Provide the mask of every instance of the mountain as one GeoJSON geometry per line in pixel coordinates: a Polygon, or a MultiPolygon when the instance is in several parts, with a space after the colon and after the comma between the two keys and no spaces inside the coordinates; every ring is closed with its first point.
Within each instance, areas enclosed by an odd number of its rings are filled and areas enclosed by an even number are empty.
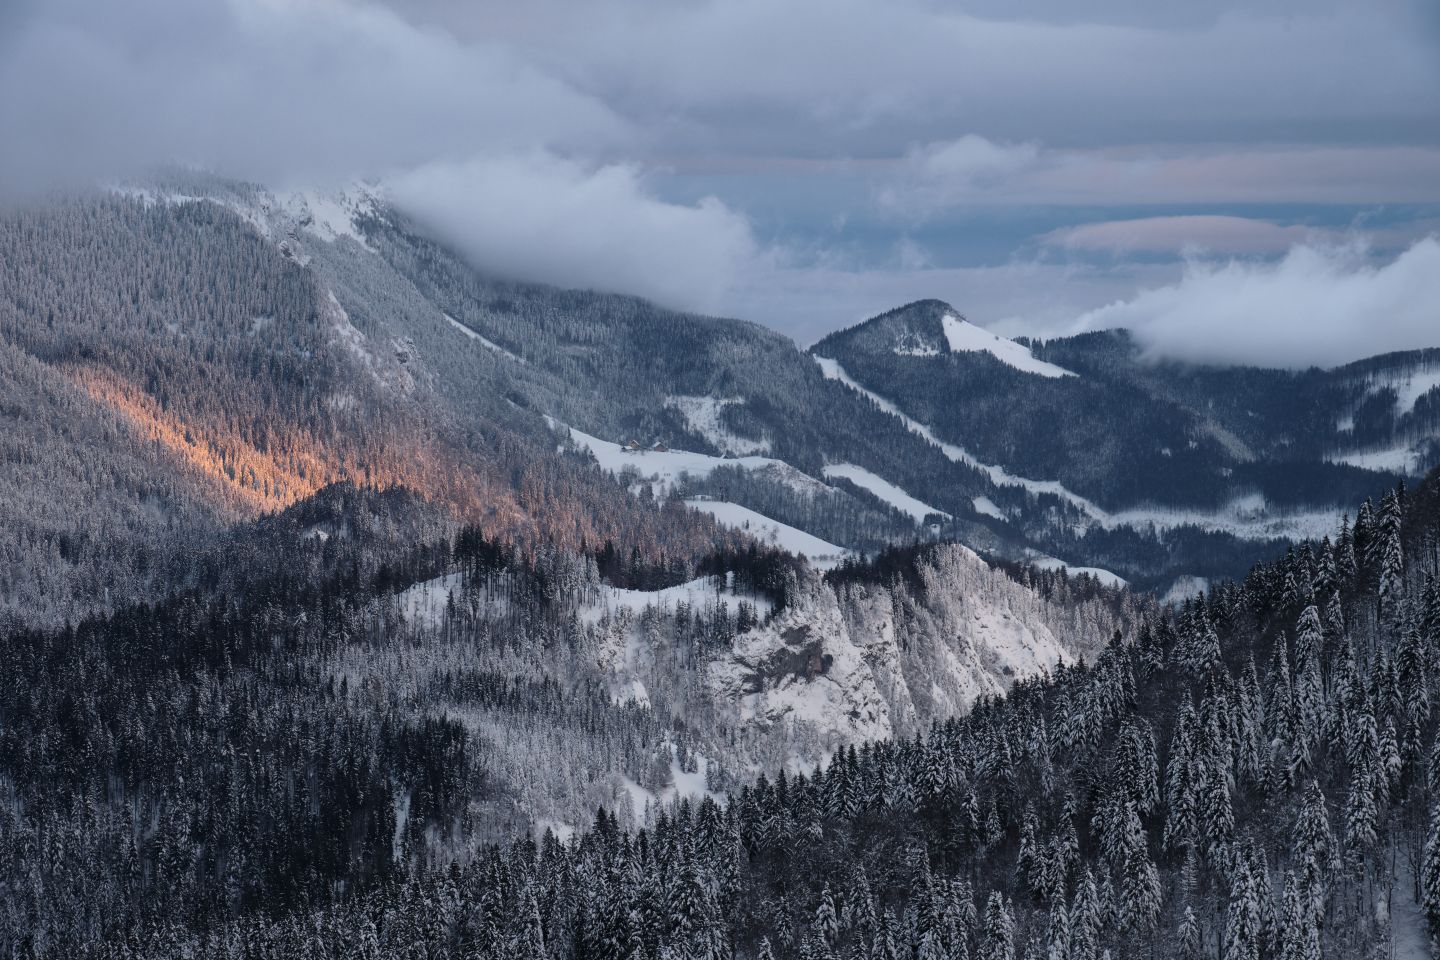
{"type": "Polygon", "coordinates": [[[830,374],[871,399],[962,463],[980,464],[1001,490],[981,506],[998,520],[1027,526],[1037,541],[1047,537],[1033,526],[1047,511],[1080,534],[1051,531],[1058,554],[1138,575],[1129,545],[1115,542],[1120,531],[1206,530],[1245,539],[1318,537],[1344,508],[1378,485],[1418,474],[1434,463],[1440,420],[1440,350],[1394,354],[1331,370],[1296,371],[1200,367],[1151,359],[1126,331],[1110,331],[1036,343],[999,339],[968,322],[949,304],[923,300],[826,337],[809,351],[830,374]]]}
{"type": "Polygon", "coordinates": [[[302,253],[301,232],[317,250],[331,244],[296,224],[308,211],[298,215],[257,189],[234,186],[219,200],[159,202],[148,196],[84,196],[0,217],[0,441],[5,447],[0,473],[9,519],[0,535],[0,605],[25,620],[54,623],[166,593],[190,546],[235,523],[289,506],[334,482],[406,487],[444,507],[448,515],[523,544],[615,541],[623,550],[693,559],[727,537],[708,516],[631,498],[586,462],[558,454],[544,419],[507,401],[506,374],[487,350],[447,367],[457,336],[432,307],[403,285],[354,296],[302,253]],[[415,304],[435,314],[435,331],[418,322],[415,304]],[[340,287],[354,314],[333,294],[340,287]],[[372,320],[382,310],[394,324],[372,320]]]}
{"type": "Polygon", "coordinates": [[[755,534],[827,557],[919,541],[959,540],[987,556],[1083,570],[1157,591],[1239,574],[1278,549],[1330,529],[1343,505],[1429,465],[1436,428],[1433,352],[1385,357],[1330,371],[1206,369],[1151,362],[1123,330],[1038,344],[995,339],[935,300],[910,305],[824,339],[807,354],[781,335],[745,321],[680,314],[632,297],[552,288],[489,276],[430,238],[373,189],[283,194],[181,170],[136,185],[65,198],[0,216],[0,356],[5,448],[0,480],[16,519],[0,533],[0,607],[28,620],[55,623],[166,593],[191,541],[297,502],[332,482],[406,486],[442,507],[451,518],[521,544],[603,545],[692,565],[717,543],[755,534]],[[620,454],[626,441],[667,450],[620,454]]]}

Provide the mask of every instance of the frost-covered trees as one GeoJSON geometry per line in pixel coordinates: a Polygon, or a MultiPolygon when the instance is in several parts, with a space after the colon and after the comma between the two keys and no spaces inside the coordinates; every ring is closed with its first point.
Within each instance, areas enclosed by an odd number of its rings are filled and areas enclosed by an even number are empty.
{"type": "MultiPolygon", "coordinates": [[[[245,569],[197,558],[208,591],[58,631],[0,630],[7,696],[1,697],[0,949],[17,955],[125,957],[329,956],[720,958],[1147,958],[1153,955],[1309,960],[1354,956],[1389,933],[1375,906],[1417,894],[1433,923],[1440,866],[1435,751],[1434,589],[1428,553],[1412,549],[1396,624],[1376,618],[1377,583],[1334,576],[1346,625],[1332,636],[1321,603],[1288,602],[1286,581],[1311,582],[1306,549],[1175,613],[1159,610],[1082,662],[1064,663],[904,736],[837,747],[816,767],[795,763],[797,741],[721,712],[680,648],[702,634],[724,651],[703,604],[671,609],[605,616],[596,556],[520,549],[474,530],[421,545],[397,542],[386,518],[408,509],[406,495],[335,491],[334,499],[250,530],[230,544],[245,569]],[[1167,668],[1186,641],[1175,617],[1212,624],[1221,658],[1202,674],[1167,668]],[[1322,695],[1308,748],[1293,703],[1301,659],[1318,661],[1322,695]],[[610,665],[619,655],[644,665],[648,706],[617,696],[610,665]]],[[[962,574],[999,596],[1024,587],[951,564],[945,575],[910,570],[927,591],[949,590],[962,574]]],[[[847,576],[805,585],[834,600],[873,581],[847,576]]],[[[677,572],[625,560],[623,576],[670,577],[677,572]]],[[[729,556],[759,583],[765,564],[747,554],[729,556]]]]}

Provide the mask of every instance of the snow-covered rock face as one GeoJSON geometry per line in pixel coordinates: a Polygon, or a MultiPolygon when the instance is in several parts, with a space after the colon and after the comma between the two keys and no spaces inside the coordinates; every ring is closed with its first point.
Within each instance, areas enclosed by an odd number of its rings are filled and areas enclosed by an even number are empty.
{"type": "Polygon", "coordinates": [[[933,722],[967,712],[979,697],[1003,693],[1016,680],[1048,672],[1063,660],[1072,661],[1098,650],[1120,624],[1099,602],[1064,605],[1046,600],[1011,579],[962,546],[951,544],[938,550],[920,572],[924,590],[870,583],[848,586],[838,596],[816,576],[802,583],[799,597],[769,623],[738,637],[729,652],[711,663],[708,682],[717,698],[733,707],[740,722],[765,727],[787,725],[802,734],[794,742],[812,744],[819,756],[795,757],[800,764],[833,753],[834,747],[884,736],[914,734],[933,722]]]}
{"type": "MultiPolygon", "coordinates": [[[[854,642],[834,595],[816,577],[802,586],[802,597],[767,624],[737,637],[731,651],[709,667],[709,683],[717,696],[737,709],[740,721],[765,728],[787,725],[807,735],[820,753],[828,756],[837,746],[890,736],[889,705],[876,686],[874,673],[861,648],[854,642]]],[[[820,758],[814,756],[796,759],[803,762],[820,758]]]]}
{"type": "MultiPolygon", "coordinates": [[[[965,713],[979,698],[1004,692],[1016,680],[1048,672],[1059,662],[1095,652],[1122,623],[1099,601],[1061,603],[1044,599],[957,544],[938,548],[919,569],[920,588],[905,584],[857,583],[836,591],[814,570],[802,570],[787,607],[676,673],[671,657],[677,645],[672,621],[681,599],[691,611],[709,610],[722,601],[734,608],[743,598],[704,580],[658,592],[602,590],[603,600],[581,611],[581,620],[594,625],[594,662],[608,677],[616,701],[648,704],[653,697],[671,704],[698,678],[707,705],[702,709],[725,729],[744,729],[752,750],[768,741],[792,768],[802,769],[829,758],[839,747],[922,731],[932,722],[965,713]]],[[[750,756],[722,756],[731,769],[745,769],[750,756]]]]}
{"type": "Polygon", "coordinates": [[[1089,628],[1078,623],[1067,631],[1058,605],[1044,601],[987,564],[966,548],[954,544],[937,551],[931,562],[921,568],[922,592],[864,584],[846,588],[841,601],[849,631],[863,642],[866,658],[891,708],[892,724],[900,734],[911,734],[938,720],[965,713],[979,697],[1003,693],[1016,680],[1050,671],[1062,659],[1071,660],[1102,643],[1110,622],[1105,617],[1089,628]]]}

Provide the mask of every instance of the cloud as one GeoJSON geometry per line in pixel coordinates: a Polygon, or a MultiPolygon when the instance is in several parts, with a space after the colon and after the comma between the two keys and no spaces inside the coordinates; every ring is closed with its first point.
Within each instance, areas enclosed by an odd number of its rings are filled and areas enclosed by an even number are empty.
{"type": "Polygon", "coordinates": [[[1432,203],[1440,193],[1440,147],[1416,146],[1302,147],[1267,147],[1242,150],[1193,147],[1116,147],[1088,150],[1047,149],[1034,144],[994,143],[972,134],[961,138],[912,148],[877,197],[882,207],[905,215],[927,217],[946,210],[973,205],[1108,205],[1224,203],[1432,203]]]}
{"type": "Polygon", "coordinates": [[[416,27],[384,6],[327,0],[136,0],[122,4],[89,0],[48,0],[25,7],[0,48],[0,181],[11,187],[46,185],[58,177],[89,179],[123,175],[154,164],[180,160],[250,179],[304,181],[344,179],[485,149],[551,147],[596,149],[626,141],[634,134],[604,103],[533,67],[512,51],[495,44],[463,44],[441,30],[416,27]]]}
{"type": "Polygon", "coordinates": [[[488,272],[560,285],[640,294],[669,306],[706,312],[714,310],[740,274],[762,267],[762,259],[745,218],[711,197],[690,205],[663,202],[648,191],[640,171],[632,165],[614,164],[592,167],[539,151],[425,165],[390,182],[392,198],[425,226],[488,272]]]}
{"type": "Polygon", "coordinates": [[[1216,252],[1238,254],[1281,254],[1312,236],[1312,228],[1299,225],[1281,225],[1265,220],[1223,215],[1180,215],[1098,222],[1055,229],[1038,238],[1042,244],[1074,251],[1120,254],[1177,254],[1188,251],[1216,252]]]}
{"type": "Polygon", "coordinates": [[[974,134],[968,134],[952,141],[939,142],[912,149],[905,158],[902,177],[882,189],[879,200],[883,206],[898,208],[927,208],[951,206],[967,197],[979,197],[992,190],[1002,189],[1036,168],[1042,163],[1040,146],[1034,143],[1009,144],[995,142],[974,134]]]}
{"type": "Polygon", "coordinates": [[[1140,255],[1281,255],[1302,244],[1334,247],[1358,243],[1371,250],[1400,251],[1431,233],[1440,225],[1433,219],[1418,219],[1404,225],[1377,227],[1360,222],[1346,228],[1328,228],[1297,224],[1280,224],[1269,220],[1227,215],[1175,215],[1104,221],[1057,228],[1036,238],[1042,246],[1083,253],[1103,253],[1117,256],[1140,255]]]}
{"type": "MultiPolygon", "coordinates": [[[[741,313],[801,334],[849,320],[884,297],[943,296],[984,306],[981,317],[1052,319],[1126,297],[1141,269],[1123,258],[1192,243],[1216,253],[1274,253],[1313,236],[1267,221],[1228,225],[1166,216],[1243,204],[1350,204],[1348,211],[1293,211],[1294,218],[1335,226],[1378,204],[1415,205],[1383,216],[1431,218],[1440,195],[1440,62],[1434,5],[1420,0],[1207,0],[1201,3],[1033,0],[643,0],[37,0],[0,0],[0,194],[40,189],[60,179],[107,180],[177,159],[283,188],[375,175],[395,181],[400,198],[482,266],[557,283],[633,291],[679,305],[741,313]],[[1039,236],[1043,253],[1113,251],[1117,263],[998,268],[1039,236]],[[1078,211],[1112,223],[1070,226],[1078,211]],[[781,238],[786,250],[766,249],[756,236],[781,238]],[[1122,227],[1140,206],[1157,215],[1122,227]]],[[[1165,275],[1145,273],[1149,287],[1178,281],[1174,262],[1165,275]]]]}
{"type": "Polygon", "coordinates": [[[557,72],[597,92],[628,116],[666,128],[696,152],[894,156],[898,144],[936,140],[941,131],[973,131],[998,142],[1042,142],[1079,147],[1136,142],[1354,142],[1358,140],[1414,140],[1440,113],[1440,64],[1433,55],[1434,31],[1420,27],[1421,5],[1381,0],[1385,12],[1344,2],[1157,4],[940,4],[916,0],[701,0],[687,3],[598,3],[581,6],[543,35],[534,30],[525,49],[557,72]]]}
{"type": "Polygon", "coordinates": [[[1440,240],[1427,236],[1390,261],[1375,266],[1360,249],[1299,245],[1277,262],[1234,260],[1223,264],[1191,262],[1179,281],[1085,313],[1076,324],[1077,329],[1132,328],[1153,355],[1204,363],[1247,363],[1286,367],[1331,366],[1385,352],[1434,347],[1440,326],[1440,240]]]}
{"type": "Polygon", "coordinates": [[[1077,315],[1132,294],[1137,287],[1156,286],[1173,280],[1178,272],[1172,264],[1115,265],[1102,269],[1080,264],[1063,264],[1021,260],[991,266],[941,267],[929,265],[902,246],[897,261],[873,268],[841,263],[807,265],[772,261],[745,273],[722,298],[724,314],[745,317],[784,331],[805,345],[834,330],[860,322],[903,303],[926,298],[944,299],[973,321],[1005,336],[1053,334],[1072,330],[1077,315]]]}

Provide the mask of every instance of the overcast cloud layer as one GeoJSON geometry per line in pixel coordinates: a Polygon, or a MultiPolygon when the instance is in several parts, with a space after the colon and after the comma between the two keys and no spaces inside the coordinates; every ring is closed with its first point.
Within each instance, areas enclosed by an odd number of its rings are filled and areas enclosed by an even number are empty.
{"type": "Polygon", "coordinates": [[[1333,364],[1379,350],[1440,342],[1434,228],[1440,220],[1440,14],[1428,0],[1153,0],[1137,0],[929,3],[918,0],[537,0],[523,5],[499,0],[13,0],[0,4],[0,191],[19,196],[72,180],[117,179],[174,159],[281,186],[384,177],[397,201],[480,264],[525,278],[638,293],[681,308],[745,315],[807,340],[902,301],[934,295],[1006,333],[1134,325],[1157,353],[1206,360],[1333,364]]]}

